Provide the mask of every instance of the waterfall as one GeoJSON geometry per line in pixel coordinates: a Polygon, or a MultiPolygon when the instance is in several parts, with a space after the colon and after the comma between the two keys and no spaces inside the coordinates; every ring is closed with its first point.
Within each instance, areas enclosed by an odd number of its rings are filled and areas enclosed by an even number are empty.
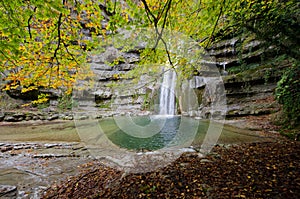
{"type": "Polygon", "coordinates": [[[226,70],[226,64],[228,64],[224,62],[222,65],[223,65],[223,69],[222,74],[223,75],[225,76],[229,74],[228,73],[226,70]]]}
{"type": "Polygon", "coordinates": [[[166,71],[165,70],[163,77],[163,79],[160,90],[159,110],[159,114],[162,115],[175,115],[176,110],[175,95],[176,77],[176,73],[174,70],[170,69],[166,71]]]}

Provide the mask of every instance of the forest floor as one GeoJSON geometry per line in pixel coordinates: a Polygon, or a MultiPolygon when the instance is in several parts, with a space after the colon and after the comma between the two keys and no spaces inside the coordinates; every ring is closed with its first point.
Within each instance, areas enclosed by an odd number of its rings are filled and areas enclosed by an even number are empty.
{"type": "Polygon", "coordinates": [[[176,161],[164,168],[151,172],[135,174],[125,174],[122,172],[105,166],[98,162],[91,162],[85,165],[85,168],[80,175],[71,178],[61,184],[53,185],[44,196],[44,198],[279,198],[300,199],[300,142],[288,141],[276,141],[278,142],[260,143],[251,143],[234,146],[227,148],[218,146],[214,148],[212,153],[204,158],[200,158],[195,154],[184,154],[176,161]]]}
{"type": "Polygon", "coordinates": [[[248,143],[229,146],[215,146],[211,153],[204,157],[199,156],[197,153],[184,153],[174,162],[163,168],[151,172],[141,173],[126,173],[106,166],[97,161],[92,161],[82,166],[82,171],[79,175],[72,177],[65,181],[51,186],[44,194],[43,198],[281,198],[300,198],[300,142],[289,140],[280,136],[276,131],[277,127],[268,122],[269,118],[262,116],[261,118],[255,117],[241,121],[235,120],[239,125],[247,123],[247,128],[262,129],[261,134],[271,135],[276,138],[274,142],[266,142],[248,143]]]}

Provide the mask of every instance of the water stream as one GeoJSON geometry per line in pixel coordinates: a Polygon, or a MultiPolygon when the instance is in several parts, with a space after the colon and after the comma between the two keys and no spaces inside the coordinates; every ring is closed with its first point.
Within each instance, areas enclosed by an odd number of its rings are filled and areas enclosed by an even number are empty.
{"type": "Polygon", "coordinates": [[[166,71],[165,70],[163,77],[163,79],[160,90],[160,106],[159,114],[162,115],[175,115],[176,111],[175,95],[176,79],[177,79],[175,70],[170,69],[166,71]]]}

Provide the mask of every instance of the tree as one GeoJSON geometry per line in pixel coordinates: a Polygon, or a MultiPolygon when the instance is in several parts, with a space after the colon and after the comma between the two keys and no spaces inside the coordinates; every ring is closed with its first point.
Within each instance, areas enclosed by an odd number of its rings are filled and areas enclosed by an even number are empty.
{"type": "MultiPolygon", "coordinates": [[[[87,39],[84,29],[88,29],[88,32],[93,40],[97,40],[97,36],[103,35],[100,22],[103,17],[101,7],[93,2],[88,0],[79,4],[77,1],[58,0],[50,1],[43,1],[39,0],[31,1],[15,0],[17,1],[1,1],[0,8],[0,33],[1,37],[0,44],[0,70],[6,81],[5,90],[18,89],[23,93],[29,92],[40,88],[57,89],[61,89],[68,94],[72,91],[72,86],[76,78],[80,78],[81,75],[80,71],[86,69],[87,51],[94,47],[96,43],[87,39]]],[[[46,95],[42,95],[35,103],[44,102],[46,100],[46,95]]]]}
{"type": "MultiPolygon", "coordinates": [[[[55,89],[61,89],[67,94],[71,93],[75,79],[84,78],[92,73],[84,74],[79,71],[87,71],[88,67],[86,63],[88,53],[92,50],[99,49],[99,43],[106,44],[105,40],[108,36],[107,31],[114,33],[120,28],[129,27],[133,25],[136,27],[154,27],[157,32],[157,42],[153,49],[155,49],[159,42],[164,42],[162,36],[164,29],[168,29],[178,31],[196,38],[203,37],[209,28],[210,20],[202,20],[211,11],[215,11],[210,6],[210,1],[205,1],[201,2],[195,1],[168,0],[164,1],[153,0],[149,1],[143,0],[139,2],[135,1],[105,1],[101,2],[92,0],[79,1],[73,0],[56,0],[52,1],[32,0],[29,1],[19,0],[13,1],[1,1],[0,8],[0,34],[1,38],[0,43],[0,71],[6,83],[4,90],[13,90],[17,89],[24,93],[40,90],[40,88],[55,89]],[[107,24],[100,22],[106,20],[107,24]]],[[[171,58],[166,47],[164,54],[159,57],[167,57],[172,66],[171,58]]],[[[33,103],[45,102],[47,96],[45,94],[33,103]]],[[[151,51],[152,56],[159,56],[157,53],[164,53],[161,51],[151,51]]],[[[145,51],[148,57],[150,51],[145,51]]],[[[219,5],[216,2],[217,10],[219,5]]]]}
{"type": "MultiPolygon", "coordinates": [[[[12,1],[0,1],[0,71],[6,83],[5,90],[18,89],[24,93],[44,88],[51,89],[61,89],[65,94],[70,94],[76,79],[83,79],[93,74],[88,71],[89,67],[86,63],[90,52],[100,52],[121,29],[134,30],[138,28],[152,28],[155,33],[153,37],[154,43],[150,48],[141,52],[141,66],[137,66],[132,72],[133,76],[137,77],[141,75],[139,67],[152,63],[164,64],[168,62],[171,67],[175,68],[174,63],[178,64],[175,69],[186,76],[191,75],[200,66],[187,63],[186,59],[171,52],[163,36],[169,32],[178,32],[195,41],[199,47],[208,47],[217,36],[224,36],[233,31],[240,32],[244,30],[255,32],[257,36],[284,51],[295,58],[299,58],[299,42],[293,42],[299,40],[299,3],[294,0],[285,1],[279,0],[274,1],[268,0],[263,1],[245,0],[241,1],[235,0],[219,0],[215,1],[205,0],[198,1],[192,0],[125,0],[108,1],[84,0],[54,0],[50,1],[34,0],[16,0],[12,1]]],[[[37,102],[45,102],[47,95],[43,96],[37,102]]],[[[127,43],[122,43],[125,51],[127,43]]]]}

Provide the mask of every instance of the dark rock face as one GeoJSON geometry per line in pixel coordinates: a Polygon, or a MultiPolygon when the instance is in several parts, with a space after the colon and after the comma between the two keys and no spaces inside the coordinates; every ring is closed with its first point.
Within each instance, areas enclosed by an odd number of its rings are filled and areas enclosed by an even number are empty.
{"type": "Polygon", "coordinates": [[[34,100],[38,99],[39,91],[37,90],[35,90],[24,93],[21,92],[21,88],[17,89],[14,89],[7,91],[7,94],[11,97],[16,99],[29,100],[34,100]]]}

